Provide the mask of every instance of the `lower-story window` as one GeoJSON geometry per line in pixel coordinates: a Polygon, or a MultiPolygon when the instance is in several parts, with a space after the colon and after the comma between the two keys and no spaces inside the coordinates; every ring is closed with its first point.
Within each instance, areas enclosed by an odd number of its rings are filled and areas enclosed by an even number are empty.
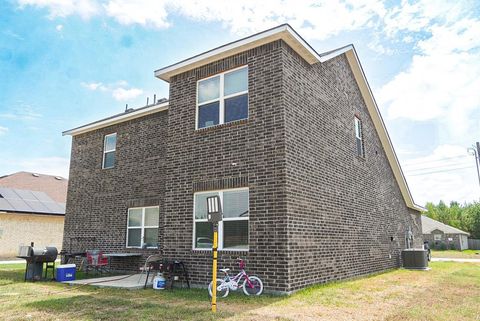
{"type": "Polygon", "coordinates": [[[238,189],[232,189],[216,191],[200,192],[194,194],[194,224],[193,249],[211,249],[213,244],[213,224],[207,221],[207,197],[218,195],[221,201],[223,213],[223,219],[219,224],[219,250],[248,250],[248,241],[249,199],[249,192],[248,188],[240,188],[238,189]]]}
{"type": "Polygon", "coordinates": [[[127,230],[127,242],[126,246],[132,248],[157,248],[158,246],[159,209],[159,207],[140,207],[138,208],[132,208],[128,209],[127,230]]]}

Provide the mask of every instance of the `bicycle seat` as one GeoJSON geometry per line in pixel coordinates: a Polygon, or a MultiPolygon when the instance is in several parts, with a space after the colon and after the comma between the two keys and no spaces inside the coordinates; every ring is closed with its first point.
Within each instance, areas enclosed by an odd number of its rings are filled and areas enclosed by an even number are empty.
{"type": "Polygon", "coordinates": [[[219,270],[225,273],[231,270],[228,268],[223,268],[219,270]]]}

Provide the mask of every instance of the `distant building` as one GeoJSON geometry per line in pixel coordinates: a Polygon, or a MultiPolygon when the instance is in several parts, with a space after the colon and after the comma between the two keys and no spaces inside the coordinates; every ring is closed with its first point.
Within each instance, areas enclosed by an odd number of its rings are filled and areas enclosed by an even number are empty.
{"type": "Polygon", "coordinates": [[[60,249],[62,242],[65,211],[65,205],[68,180],[63,177],[24,172],[19,172],[13,174],[0,177],[0,257],[12,257],[16,255],[19,245],[34,242],[36,246],[42,247],[51,245],[60,249]]]}
{"type": "Polygon", "coordinates": [[[4,187],[37,191],[40,191],[45,193],[56,202],[62,203],[66,203],[68,183],[68,179],[62,177],[21,171],[8,175],[0,176],[0,187],[4,187]]]}
{"type": "Polygon", "coordinates": [[[430,218],[422,214],[422,230],[424,241],[428,242],[431,248],[438,249],[450,249],[463,250],[468,249],[468,237],[470,234],[466,232],[451,226],[430,218]]]}

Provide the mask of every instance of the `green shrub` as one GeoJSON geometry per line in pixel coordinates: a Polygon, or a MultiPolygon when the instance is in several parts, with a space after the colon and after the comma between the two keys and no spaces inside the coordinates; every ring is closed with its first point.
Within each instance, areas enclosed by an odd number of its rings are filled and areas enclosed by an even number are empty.
{"type": "Polygon", "coordinates": [[[441,250],[443,250],[441,251],[447,250],[447,246],[444,242],[440,242],[437,246],[439,247],[436,249],[441,250]]]}

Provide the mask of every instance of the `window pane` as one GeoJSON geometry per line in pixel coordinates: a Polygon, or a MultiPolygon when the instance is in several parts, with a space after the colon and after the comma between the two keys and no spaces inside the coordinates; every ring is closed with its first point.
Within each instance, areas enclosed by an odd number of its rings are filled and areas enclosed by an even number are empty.
{"type": "Polygon", "coordinates": [[[355,133],[356,137],[361,139],[362,138],[361,133],[361,123],[359,119],[355,118],[355,133]]]}
{"type": "Polygon", "coordinates": [[[225,191],[223,194],[223,210],[225,218],[242,217],[248,217],[249,213],[249,197],[248,190],[239,190],[235,191],[225,191]]]}
{"type": "Polygon", "coordinates": [[[204,105],[198,107],[198,128],[211,127],[209,126],[217,125],[219,122],[219,102],[215,102],[210,104],[204,105]]]}
{"type": "Polygon", "coordinates": [[[116,134],[112,134],[114,135],[105,136],[105,151],[108,151],[115,150],[116,146],[116,134]]]}
{"type": "Polygon", "coordinates": [[[198,82],[198,103],[200,103],[219,98],[219,90],[220,76],[217,76],[212,78],[201,81],[198,82]]]}
{"type": "Polygon", "coordinates": [[[105,152],[104,159],[104,168],[110,168],[114,167],[115,161],[115,151],[110,152],[106,153],[105,152]]]}
{"type": "Polygon", "coordinates": [[[243,68],[238,70],[228,73],[224,75],[224,94],[225,96],[236,93],[248,90],[248,68],[243,68]]]}
{"type": "Polygon", "coordinates": [[[195,225],[195,248],[212,248],[213,242],[213,224],[209,222],[196,222],[195,225]]]}
{"type": "Polygon", "coordinates": [[[363,144],[361,139],[356,138],[356,143],[357,155],[359,156],[363,156],[363,144]]]}
{"type": "Polygon", "coordinates": [[[231,98],[225,100],[225,123],[237,120],[244,119],[248,118],[248,94],[241,95],[231,98]]]}
{"type": "Polygon", "coordinates": [[[128,221],[128,227],[140,227],[142,223],[142,209],[131,209],[129,210],[128,221]]]}
{"type": "Polygon", "coordinates": [[[144,233],[144,242],[146,247],[157,247],[158,245],[158,228],[145,228],[144,233]]]}
{"type": "Polygon", "coordinates": [[[141,229],[137,228],[133,229],[128,229],[128,237],[127,246],[138,247],[142,246],[141,245],[141,229]]]}
{"type": "Polygon", "coordinates": [[[195,194],[195,219],[207,219],[207,205],[206,198],[212,196],[218,195],[217,191],[212,193],[209,193],[195,194]]]}
{"type": "Polygon", "coordinates": [[[144,226],[158,226],[159,224],[159,208],[157,207],[153,207],[155,208],[146,208],[145,211],[145,219],[144,226]]]}
{"type": "Polygon", "coordinates": [[[223,232],[224,236],[223,245],[224,248],[235,249],[243,249],[248,248],[248,220],[244,220],[240,221],[223,221],[223,232]]]}

